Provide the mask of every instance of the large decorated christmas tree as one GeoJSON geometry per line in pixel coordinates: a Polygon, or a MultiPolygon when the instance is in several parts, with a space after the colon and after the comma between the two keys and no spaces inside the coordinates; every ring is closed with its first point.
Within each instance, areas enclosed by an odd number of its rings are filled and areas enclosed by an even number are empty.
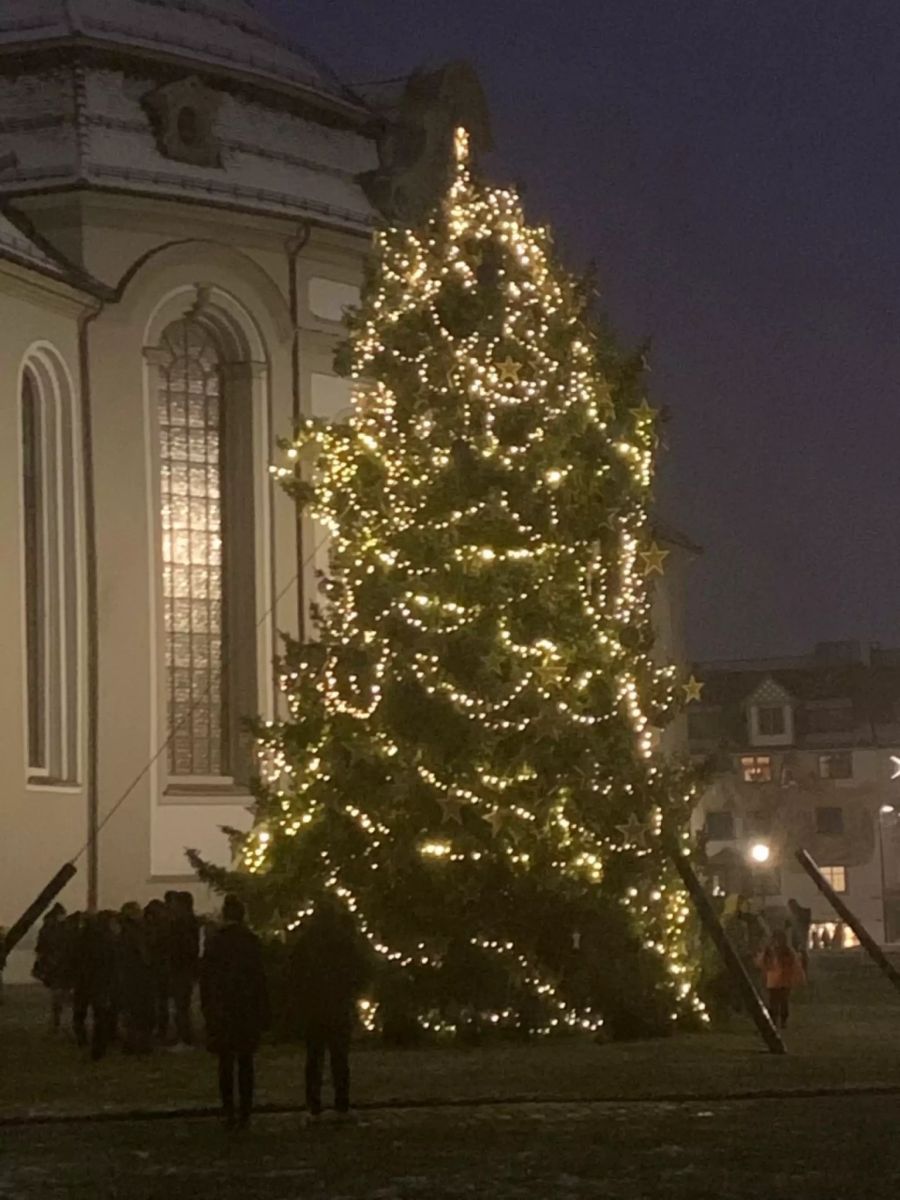
{"type": "Polygon", "coordinates": [[[306,423],[276,475],[329,532],[331,559],[314,643],[287,645],[281,677],[290,715],[259,731],[262,769],[255,827],[241,848],[245,890],[286,926],[295,927],[325,890],[343,897],[380,959],[369,1020],[416,1021],[429,1029],[483,1023],[543,1030],[605,1025],[612,1035],[664,1030],[703,1013],[692,986],[688,908],[670,864],[669,850],[690,811],[691,779],[658,751],[659,731],[677,710],[675,669],[654,661],[650,594],[667,556],[654,542],[650,514],[658,417],[643,395],[640,360],[621,357],[588,319],[588,291],[557,266],[548,232],[527,225],[518,195],[473,180],[464,131],[459,130],[453,184],[424,227],[381,232],[360,311],[351,320],[349,368],[355,383],[353,416],[347,424],[306,423]]]}

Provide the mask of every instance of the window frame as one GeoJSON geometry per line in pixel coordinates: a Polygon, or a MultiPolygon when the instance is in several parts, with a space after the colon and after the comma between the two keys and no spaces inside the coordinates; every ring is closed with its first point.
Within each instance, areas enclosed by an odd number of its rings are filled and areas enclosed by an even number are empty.
{"type": "Polygon", "coordinates": [[[83,600],[83,517],[80,462],[77,453],[78,421],[71,378],[62,359],[50,345],[41,343],[32,347],[23,360],[18,379],[19,517],[21,591],[23,722],[23,751],[26,786],[41,789],[78,789],[82,767],[84,659],[83,600]],[[40,544],[37,548],[40,558],[38,607],[42,641],[39,671],[35,667],[29,642],[33,618],[32,586],[35,580],[30,566],[28,473],[28,460],[39,462],[40,544]],[[32,698],[33,675],[38,674],[41,692],[37,704],[32,698]],[[34,761],[33,750],[40,743],[40,761],[34,761]],[[33,729],[33,719],[41,721],[39,734],[33,729]],[[29,435],[33,442],[30,452],[25,442],[29,435]]]}
{"type": "Polygon", "coordinates": [[[153,677],[158,731],[152,743],[157,751],[171,736],[166,656],[167,638],[163,595],[161,433],[159,415],[160,392],[171,356],[164,340],[169,329],[186,319],[196,319],[218,348],[221,381],[220,398],[224,426],[231,429],[221,451],[220,486],[224,522],[222,580],[226,627],[222,630],[223,644],[233,639],[234,653],[224,652],[223,661],[229,677],[228,745],[230,758],[226,774],[173,774],[165,752],[153,773],[161,802],[178,804],[217,799],[238,801],[248,796],[255,767],[253,740],[244,728],[244,719],[273,713],[275,698],[273,623],[269,614],[258,620],[260,609],[267,615],[272,579],[262,572],[270,562],[270,483],[268,464],[268,407],[265,401],[266,363],[252,359],[226,313],[212,304],[206,289],[197,289],[195,303],[186,306],[176,300],[157,314],[157,344],[145,346],[147,419],[153,435],[149,451],[153,474],[151,519],[156,530],[152,551],[154,604],[156,608],[153,677]],[[266,466],[258,467],[261,453],[266,466]]]}
{"type": "Polygon", "coordinates": [[[757,704],[756,709],[756,732],[761,737],[783,737],[787,731],[787,720],[784,706],[775,704],[757,704]],[[779,727],[772,729],[763,728],[763,714],[769,715],[778,713],[779,727]]]}
{"type": "Polygon", "coordinates": [[[753,784],[773,783],[774,779],[774,757],[770,754],[745,754],[739,756],[740,770],[740,775],[743,782],[753,784]],[[761,763],[765,763],[765,769],[769,772],[766,776],[760,777],[755,773],[761,769],[761,763]]]}
{"type": "Polygon", "coordinates": [[[824,780],[845,780],[854,778],[852,750],[833,750],[819,753],[818,758],[819,777],[824,780]],[[835,774],[824,770],[825,764],[832,760],[841,760],[846,762],[848,768],[846,772],[835,774]]]}
{"type": "Polygon", "coordinates": [[[823,878],[831,887],[834,892],[839,895],[843,895],[848,894],[849,888],[849,877],[847,867],[843,865],[831,865],[829,866],[820,866],[819,869],[823,878]],[[841,886],[838,886],[836,874],[840,872],[840,877],[842,881],[841,886]]]}

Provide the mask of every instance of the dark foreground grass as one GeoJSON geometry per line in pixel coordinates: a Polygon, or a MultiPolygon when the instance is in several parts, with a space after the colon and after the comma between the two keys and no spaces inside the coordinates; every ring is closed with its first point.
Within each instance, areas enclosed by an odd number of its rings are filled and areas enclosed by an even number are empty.
{"type": "MultiPolygon", "coordinates": [[[[588,1039],[499,1044],[467,1049],[449,1046],[403,1051],[361,1047],[354,1054],[354,1094],[357,1102],[378,1104],[527,1099],[657,1099],[675,1096],[722,1097],[757,1092],[850,1088],[900,1087],[900,997],[874,971],[860,970],[852,976],[820,977],[796,1009],[787,1038],[789,1053],[784,1059],[767,1054],[748,1021],[738,1018],[730,1031],[627,1044],[599,1045],[588,1039]]],[[[214,1062],[203,1050],[181,1056],[158,1051],[146,1059],[129,1059],[114,1051],[100,1064],[91,1064],[68,1037],[53,1037],[46,1028],[45,1001],[39,988],[8,989],[6,1004],[0,1010],[0,1119],[198,1108],[215,1103],[214,1062]]],[[[302,1100],[302,1054],[299,1046],[265,1047],[259,1062],[259,1102],[275,1106],[298,1105],[302,1100]]]]}
{"type": "MultiPolygon", "coordinates": [[[[354,1097],[362,1106],[358,1125],[303,1127],[300,1115],[259,1115],[247,1135],[228,1137],[215,1119],[186,1115],[215,1103],[213,1061],[203,1051],[133,1060],[114,1052],[101,1064],[90,1064],[67,1038],[52,1037],[46,1029],[44,998],[37,989],[10,989],[0,1015],[0,1200],[188,1200],[317,1200],[441,1200],[446,1197],[666,1200],[827,1200],[896,1198],[900,1175],[900,999],[873,971],[843,969],[833,977],[822,971],[793,1016],[787,1058],[767,1055],[749,1024],[737,1021],[731,1031],[624,1045],[597,1045],[588,1040],[396,1051],[361,1047],[354,1055],[354,1097]],[[114,1119],[135,1111],[184,1114],[162,1119],[114,1119]],[[832,1093],[789,1100],[787,1093],[803,1089],[832,1093]],[[852,1094],[865,1088],[895,1090],[893,1095],[852,1094]],[[773,1099],[731,1099],[764,1091],[773,1099]]],[[[259,1102],[276,1107],[301,1104],[302,1057],[298,1047],[268,1047],[259,1061],[259,1102]]]]}
{"type": "Polygon", "coordinates": [[[656,1103],[495,1106],[451,1110],[395,1109],[363,1114],[357,1126],[303,1128],[296,1117],[262,1117],[240,1138],[228,1137],[213,1120],[194,1119],[60,1127],[38,1126],[3,1130],[0,1157],[0,1196],[5,1200],[184,1200],[300,1200],[441,1200],[452,1197],[488,1197],[492,1200],[599,1197],[624,1200],[833,1200],[895,1200],[900,1180],[900,1154],[894,1134],[898,1106],[871,1098],[669,1104],[656,1103]]]}

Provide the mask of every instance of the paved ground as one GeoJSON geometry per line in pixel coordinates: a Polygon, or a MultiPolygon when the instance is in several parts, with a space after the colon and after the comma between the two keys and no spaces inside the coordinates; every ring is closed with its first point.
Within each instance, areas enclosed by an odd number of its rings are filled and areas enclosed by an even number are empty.
{"type": "Polygon", "coordinates": [[[896,1141],[897,1104],[866,1100],[754,1101],[675,1105],[641,1102],[631,1104],[491,1106],[462,1110],[388,1110],[363,1115],[358,1126],[303,1129],[296,1117],[264,1117],[242,1138],[229,1140],[213,1121],[185,1120],[5,1130],[0,1155],[0,1196],[5,1200],[200,1200],[297,1200],[301,1197],[357,1200],[441,1200],[445,1197],[613,1198],[624,1200],[769,1200],[894,1199],[900,1182],[900,1151],[896,1141]]]}
{"type": "MultiPolygon", "coordinates": [[[[304,1128],[299,1113],[261,1115],[248,1135],[230,1140],[213,1119],[198,1117],[92,1121],[90,1113],[116,1118],[131,1110],[201,1109],[215,1101],[212,1062],[204,1052],[134,1061],[115,1055],[97,1067],[85,1061],[68,1041],[52,1039],[44,1027],[39,993],[12,991],[0,1013],[0,1118],[25,1118],[25,1124],[0,1128],[0,1200],[74,1198],[148,1200],[326,1197],[330,1200],[440,1200],[444,1197],[592,1197],[713,1199],[787,1197],[797,1200],[895,1197],[900,1180],[900,996],[871,974],[843,972],[818,982],[795,1014],[787,1059],[769,1057],[746,1026],[713,1035],[612,1047],[578,1041],[464,1050],[449,1048],[404,1052],[361,1049],[354,1059],[356,1096],[364,1106],[357,1125],[304,1128]],[[791,1099],[785,1094],[805,1089],[827,1093],[791,1099]],[[847,1093],[847,1089],[885,1089],[882,1095],[847,1093]],[[733,1099],[762,1091],[771,1099],[733,1099]]],[[[267,1050],[260,1065],[260,1100],[273,1106],[299,1104],[300,1054],[292,1048],[267,1050]]]]}

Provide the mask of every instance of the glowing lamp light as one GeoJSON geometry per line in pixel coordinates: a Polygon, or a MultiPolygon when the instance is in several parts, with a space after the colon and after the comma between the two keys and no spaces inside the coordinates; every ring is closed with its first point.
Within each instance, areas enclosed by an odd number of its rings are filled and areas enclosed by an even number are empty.
{"type": "Polygon", "coordinates": [[[771,854],[770,848],[766,843],[758,842],[752,845],[749,852],[751,860],[757,864],[762,865],[768,862],[771,854]]]}
{"type": "Polygon", "coordinates": [[[895,812],[895,807],[890,804],[883,804],[880,808],[880,814],[887,815],[895,812]]]}

